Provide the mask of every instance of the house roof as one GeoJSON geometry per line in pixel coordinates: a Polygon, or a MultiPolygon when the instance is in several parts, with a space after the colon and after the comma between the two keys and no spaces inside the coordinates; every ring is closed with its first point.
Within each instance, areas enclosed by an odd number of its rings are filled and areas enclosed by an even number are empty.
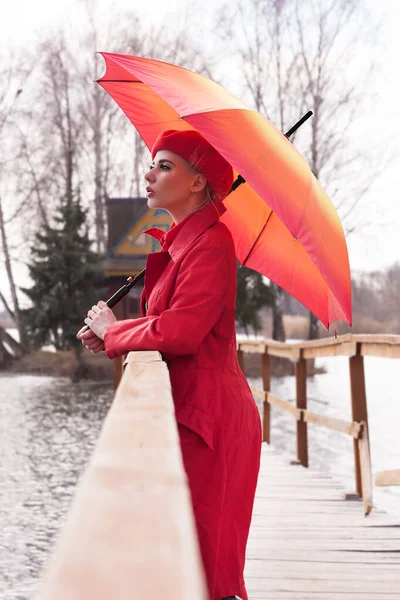
{"type": "Polygon", "coordinates": [[[107,217],[108,223],[108,249],[107,256],[102,263],[105,273],[109,277],[126,277],[137,274],[145,267],[147,256],[150,252],[155,252],[159,250],[159,243],[150,236],[143,236],[141,232],[151,227],[158,227],[165,231],[169,230],[172,220],[171,216],[165,211],[161,209],[151,210],[147,207],[147,198],[136,197],[138,198],[106,198],[107,217]]]}
{"type": "Polygon", "coordinates": [[[134,276],[141,272],[145,268],[147,255],[137,257],[127,256],[109,257],[102,261],[102,266],[107,277],[125,277],[134,276]]]}
{"type": "Polygon", "coordinates": [[[134,224],[147,210],[147,198],[136,197],[134,198],[106,198],[106,204],[108,228],[108,250],[111,250],[118,243],[134,224]]]}

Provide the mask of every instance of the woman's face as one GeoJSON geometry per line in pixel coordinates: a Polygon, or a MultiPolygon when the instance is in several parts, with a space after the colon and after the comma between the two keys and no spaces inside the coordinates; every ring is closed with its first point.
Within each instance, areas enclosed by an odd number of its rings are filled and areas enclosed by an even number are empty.
{"type": "Polygon", "coordinates": [[[164,150],[159,150],[156,155],[153,163],[145,177],[147,183],[146,192],[149,209],[163,208],[173,215],[184,211],[191,196],[191,191],[195,185],[196,175],[189,163],[178,155],[172,152],[164,150]]]}

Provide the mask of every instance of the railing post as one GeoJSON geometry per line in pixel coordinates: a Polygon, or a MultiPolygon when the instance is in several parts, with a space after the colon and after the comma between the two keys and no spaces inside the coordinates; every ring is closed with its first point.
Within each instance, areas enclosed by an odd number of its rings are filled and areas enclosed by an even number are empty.
{"type": "MultiPolygon", "coordinates": [[[[307,409],[307,393],[306,389],[307,379],[307,368],[306,359],[303,358],[303,352],[301,349],[300,357],[295,364],[296,388],[296,407],[299,409],[307,409]]],[[[297,421],[296,426],[297,456],[298,461],[305,467],[308,467],[308,448],[307,425],[306,421],[297,421]]]]}
{"type": "MultiPolygon", "coordinates": [[[[270,356],[268,353],[268,349],[266,346],[264,354],[261,355],[262,359],[262,372],[263,392],[270,392],[271,362],[270,356]]],[[[263,404],[263,441],[270,444],[271,410],[270,405],[265,398],[263,404]]]]}
{"type": "MultiPolygon", "coordinates": [[[[358,422],[365,422],[366,426],[365,436],[368,436],[368,417],[364,368],[364,359],[360,352],[360,344],[357,342],[356,351],[356,355],[349,357],[350,378],[351,396],[352,420],[358,422]]],[[[363,486],[362,485],[362,472],[360,458],[360,452],[358,440],[353,439],[356,489],[357,494],[362,497],[363,486]]],[[[368,455],[369,453],[369,437],[368,439],[368,455]]]]}
{"type": "Polygon", "coordinates": [[[360,459],[361,480],[362,488],[362,495],[365,517],[369,514],[373,507],[372,492],[373,488],[372,479],[372,474],[370,458],[369,437],[367,424],[363,420],[362,424],[361,435],[357,441],[360,459]]]}

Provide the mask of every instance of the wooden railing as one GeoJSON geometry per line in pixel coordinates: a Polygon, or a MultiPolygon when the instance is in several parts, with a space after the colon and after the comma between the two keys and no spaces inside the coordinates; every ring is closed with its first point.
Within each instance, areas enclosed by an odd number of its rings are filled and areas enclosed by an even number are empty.
{"type": "Polygon", "coordinates": [[[206,600],[207,595],[186,476],[182,460],[170,384],[168,369],[158,352],[133,352],[128,355],[125,370],[93,455],[77,489],[69,514],[36,595],[36,600],[129,600],[136,599],[157,600],[164,598],[179,600],[206,600]]]}
{"type": "MultiPolygon", "coordinates": [[[[391,358],[400,358],[400,336],[392,335],[355,335],[349,334],[335,338],[296,343],[281,343],[270,340],[242,341],[238,343],[238,355],[239,361],[244,369],[243,354],[247,352],[260,354],[263,390],[252,389],[253,394],[263,401],[263,440],[270,444],[271,414],[271,405],[287,412],[296,419],[296,433],[297,459],[304,467],[308,467],[308,440],[307,429],[308,423],[318,424],[353,437],[356,492],[363,499],[365,515],[372,509],[372,483],[369,438],[368,431],[368,415],[364,368],[364,356],[373,356],[391,358]],[[352,422],[345,421],[321,415],[308,410],[307,405],[307,358],[341,356],[349,356],[352,422]],[[271,394],[271,356],[283,357],[295,362],[296,392],[296,405],[292,404],[271,394]]],[[[375,485],[400,485],[400,471],[378,472],[375,485]]]]}

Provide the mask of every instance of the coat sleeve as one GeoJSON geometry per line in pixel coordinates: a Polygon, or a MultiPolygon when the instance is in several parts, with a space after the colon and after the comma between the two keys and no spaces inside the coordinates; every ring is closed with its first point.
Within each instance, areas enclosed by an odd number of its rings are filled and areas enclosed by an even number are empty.
{"type": "Polygon", "coordinates": [[[230,272],[225,247],[207,244],[207,236],[199,245],[195,245],[183,260],[178,273],[174,292],[168,309],[159,315],[119,321],[112,324],[107,330],[105,336],[105,352],[110,359],[135,350],[153,350],[174,355],[186,355],[196,353],[200,344],[216,323],[223,310],[230,285],[230,272]]]}

